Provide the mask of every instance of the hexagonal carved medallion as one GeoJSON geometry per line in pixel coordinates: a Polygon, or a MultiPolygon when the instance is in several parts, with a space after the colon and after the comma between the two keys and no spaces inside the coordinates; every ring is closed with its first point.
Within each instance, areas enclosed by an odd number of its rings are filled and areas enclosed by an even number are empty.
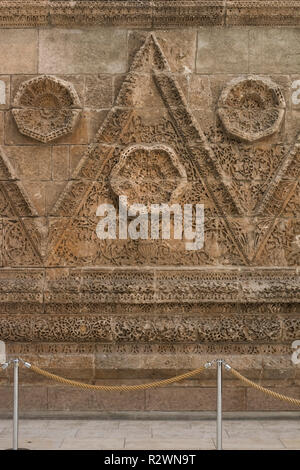
{"type": "Polygon", "coordinates": [[[112,189],[117,196],[127,196],[128,204],[142,203],[149,209],[151,204],[170,203],[174,202],[182,193],[187,182],[187,178],[186,171],[173,150],[170,146],[163,144],[145,145],[147,144],[136,144],[128,147],[122,154],[119,161],[112,171],[110,181],[112,189]]]}
{"type": "Polygon", "coordinates": [[[279,130],[284,115],[286,104],[282,93],[280,87],[270,80],[262,77],[255,76],[251,76],[246,78],[242,77],[233,80],[226,85],[221,94],[218,105],[218,113],[225,128],[230,135],[241,140],[248,142],[253,142],[264,138],[273,134],[279,130]]]}
{"type": "Polygon", "coordinates": [[[54,77],[43,75],[24,82],[20,87],[16,95],[12,112],[19,130],[23,134],[41,142],[47,143],[61,136],[72,132],[81,112],[79,98],[72,84],[54,77]]]}

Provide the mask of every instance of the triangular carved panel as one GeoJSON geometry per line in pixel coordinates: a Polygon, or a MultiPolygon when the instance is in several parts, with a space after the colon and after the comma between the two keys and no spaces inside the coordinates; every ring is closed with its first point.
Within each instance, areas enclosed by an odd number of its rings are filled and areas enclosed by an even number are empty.
{"type": "MultiPolygon", "coordinates": [[[[202,131],[189,110],[184,96],[167,63],[154,35],[149,35],[141,49],[137,52],[129,72],[123,83],[115,104],[98,132],[95,140],[81,160],[65,190],[53,208],[50,220],[49,265],[129,265],[133,264],[214,265],[241,265],[257,263],[260,248],[270,235],[275,219],[280,213],[279,206],[272,215],[268,213],[276,195],[276,189],[291,165],[298,157],[297,144],[290,152],[277,148],[277,163],[264,186],[259,183],[256,192],[253,185],[247,189],[253,194],[250,213],[244,210],[233,189],[236,185],[249,204],[245,185],[240,186],[238,179],[228,182],[217,153],[218,148],[208,143],[202,131]],[[96,209],[100,203],[115,202],[110,180],[111,174],[120,161],[122,153],[129,147],[137,144],[170,146],[183,166],[187,176],[187,185],[184,192],[178,199],[179,203],[202,203],[205,207],[205,244],[203,250],[192,252],[185,251],[185,241],[146,241],[98,240],[96,234],[96,226],[99,220],[96,216],[96,209]]],[[[280,206],[293,195],[290,191],[286,196],[280,195],[280,206]]],[[[237,143],[235,148],[240,159],[241,153],[237,143]]]]}
{"type": "Polygon", "coordinates": [[[22,184],[18,181],[14,171],[2,149],[0,149],[0,206],[1,228],[2,266],[36,266],[41,264],[41,256],[39,251],[40,235],[36,220],[37,213],[31,203],[22,184]]]}
{"type": "Polygon", "coordinates": [[[96,143],[91,146],[74,173],[73,178],[53,208],[50,231],[52,236],[51,245],[50,264],[171,264],[245,264],[241,247],[236,245],[221,206],[225,207],[235,215],[235,205],[226,189],[218,184],[209,149],[205,144],[203,135],[187,109],[185,99],[177,84],[172,77],[166,60],[154,36],[150,35],[136,56],[129,72],[124,81],[114,107],[110,112],[96,137],[96,143]],[[185,251],[185,241],[151,241],[142,243],[134,241],[98,240],[95,231],[98,220],[95,215],[97,207],[101,202],[115,202],[110,177],[119,162],[124,150],[139,145],[158,148],[171,148],[184,169],[188,183],[183,191],[177,192],[177,202],[182,203],[192,201],[205,204],[207,221],[207,242],[203,250],[194,253],[185,251]]]}

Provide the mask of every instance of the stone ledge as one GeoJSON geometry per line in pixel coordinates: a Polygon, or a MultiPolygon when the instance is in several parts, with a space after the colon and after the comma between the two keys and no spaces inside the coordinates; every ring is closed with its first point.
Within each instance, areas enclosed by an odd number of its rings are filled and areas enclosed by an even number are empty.
{"type": "Polygon", "coordinates": [[[0,27],[14,27],[55,26],[118,26],[155,28],[181,26],[230,26],[235,25],[296,26],[300,24],[300,0],[163,0],[94,0],[90,1],[80,0],[70,2],[66,0],[0,0],[0,27]]]}

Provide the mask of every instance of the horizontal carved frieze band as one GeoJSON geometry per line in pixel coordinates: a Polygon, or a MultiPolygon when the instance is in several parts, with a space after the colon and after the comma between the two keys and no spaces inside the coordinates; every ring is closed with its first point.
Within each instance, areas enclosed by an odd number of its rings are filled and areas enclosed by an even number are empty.
{"type": "Polygon", "coordinates": [[[19,27],[57,25],[61,26],[100,25],[157,27],[179,25],[299,25],[300,21],[299,8],[300,0],[284,0],[280,1],[266,0],[209,0],[174,0],[166,2],[166,0],[117,0],[95,0],[91,1],[85,0],[70,1],[36,0],[0,0],[0,25],[6,27],[19,27]]]}
{"type": "Polygon", "coordinates": [[[264,315],[237,315],[191,316],[177,315],[172,317],[164,315],[158,316],[80,315],[0,315],[0,336],[3,341],[40,342],[106,342],[169,343],[250,342],[266,342],[270,343],[289,342],[299,337],[300,323],[299,315],[294,316],[264,315]]]}
{"type": "Polygon", "coordinates": [[[89,269],[62,269],[34,269],[30,270],[22,269],[0,270],[0,300],[5,303],[24,303],[29,302],[51,304],[77,304],[88,305],[111,303],[134,304],[169,303],[176,302],[180,303],[227,302],[296,302],[300,300],[299,283],[299,273],[295,270],[290,269],[284,270],[267,269],[257,270],[218,270],[180,270],[143,269],[135,270],[117,269],[113,270],[89,269]]]}
{"type": "MultiPolygon", "coordinates": [[[[211,360],[214,354],[230,355],[231,359],[234,357],[245,367],[246,360],[257,363],[257,356],[261,356],[265,360],[267,355],[272,358],[272,363],[278,358],[282,365],[283,356],[285,354],[289,367],[291,363],[290,357],[291,355],[291,349],[290,344],[274,343],[269,344],[265,343],[236,343],[224,344],[220,342],[210,343],[146,343],[120,342],[114,343],[110,342],[106,343],[92,342],[70,342],[66,343],[50,342],[7,342],[6,344],[8,357],[19,355],[25,360],[34,361],[35,363],[36,354],[40,354],[39,359],[39,366],[42,367],[43,360],[45,360],[45,366],[49,368],[49,357],[55,360],[58,356],[63,355],[64,359],[69,356],[72,361],[76,355],[82,357],[86,368],[86,359],[88,354],[93,359],[94,364],[94,354],[97,358],[107,354],[116,354],[118,357],[123,356],[127,366],[129,357],[136,356],[138,361],[142,355],[148,356],[153,354],[156,366],[161,367],[157,360],[157,354],[161,355],[172,354],[173,358],[176,354],[175,361],[176,367],[179,367],[183,356],[191,358],[194,354],[199,362],[199,354],[201,354],[204,363],[206,359],[202,356],[207,355],[207,360],[211,360]]],[[[70,367],[68,362],[63,361],[59,363],[60,368],[64,362],[66,370],[70,367]]],[[[154,369],[151,362],[146,368],[154,369]]],[[[102,361],[100,361],[101,368],[103,368],[102,361]]]]}

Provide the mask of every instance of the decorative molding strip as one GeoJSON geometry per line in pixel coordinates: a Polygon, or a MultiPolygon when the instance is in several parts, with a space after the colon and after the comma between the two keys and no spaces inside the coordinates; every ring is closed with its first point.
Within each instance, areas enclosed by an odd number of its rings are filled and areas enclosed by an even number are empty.
{"type": "Polygon", "coordinates": [[[27,27],[52,25],[57,26],[93,26],[97,25],[154,28],[182,26],[222,26],[241,25],[295,26],[300,24],[300,0],[162,0],[75,0],[71,2],[67,0],[0,0],[0,27],[27,27]]]}
{"type": "Polygon", "coordinates": [[[34,315],[28,314],[26,315],[0,315],[0,336],[2,340],[16,342],[67,342],[128,343],[160,343],[164,344],[177,343],[189,344],[198,343],[275,343],[290,342],[297,338],[300,326],[300,315],[247,315],[231,314],[200,316],[174,315],[170,317],[163,315],[105,315],[101,314],[97,315],[34,315]]]}
{"type": "MultiPolygon", "coordinates": [[[[283,354],[285,357],[284,363],[289,367],[291,363],[290,359],[291,351],[290,344],[242,343],[231,343],[229,348],[228,344],[218,343],[211,344],[209,343],[167,343],[163,344],[149,343],[110,343],[86,342],[82,343],[74,342],[63,343],[53,342],[36,343],[24,342],[12,342],[6,344],[8,357],[18,355],[29,361],[35,361],[34,355],[39,354],[39,362],[40,366],[45,360],[45,366],[49,368],[49,355],[51,358],[63,355],[63,359],[69,358],[74,359],[74,355],[84,355],[92,357],[96,353],[99,362],[95,364],[95,366],[99,365],[103,370],[103,364],[101,360],[99,361],[99,356],[110,354],[117,354],[119,361],[122,356],[128,366],[129,356],[131,366],[134,356],[138,362],[141,369],[141,357],[147,358],[153,354],[156,366],[163,367],[163,364],[157,364],[157,354],[162,355],[169,355],[175,356],[175,367],[181,366],[183,357],[189,360],[189,368],[192,366],[190,362],[193,357],[199,364],[199,355],[201,355],[204,363],[207,354],[207,360],[211,360],[214,354],[226,356],[230,356],[230,360],[238,361],[243,366],[251,367],[262,369],[260,360],[263,359],[267,369],[266,358],[268,355],[271,359],[272,369],[277,360],[282,368],[283,364],[283,354]]],[[[60,367],[69,368],[68,362],[64,361],[59,363],[60,367]]],[[[153,362],[148,362],[146,368],[153,368],[153,362]]]]}
{"type": "Polygon", "coordinates": [[[153,305],[160,313],[159,306],[169,315],[175,312],[174,303],[177,307],[177,312],[189,311],[199,313],[195,306],[212,303],[222,305],[232,305],[232,309],[211,309],[206,306],[205,313],[234,311],[234,305],[240,306],[236,309],[240,312],[243,304],[266,304],[262,309],[257,308],[251,309],[251,313],[265,312],[269,303],[279,304],[278,308],[270,309],[271,313],[281,311],[279,307],[285,303],[296,304],[300,302],[299,275],[296,270],[267,269],[263,270],[247,270],[231,269],[227,270],[197,269],[102,269],[74,269],[58,268],[54,270],[32,269],[8,269],[0,270],[0,313],[32,313],[32,305],[40,306],[33,311],[52,313],[58,312],[71,314],[76,313],[118,313],[126,311],[130,313],[153,313],[153,305]],[[189,304],[192,309],[188,310],[179,307],[189,304]]]}

